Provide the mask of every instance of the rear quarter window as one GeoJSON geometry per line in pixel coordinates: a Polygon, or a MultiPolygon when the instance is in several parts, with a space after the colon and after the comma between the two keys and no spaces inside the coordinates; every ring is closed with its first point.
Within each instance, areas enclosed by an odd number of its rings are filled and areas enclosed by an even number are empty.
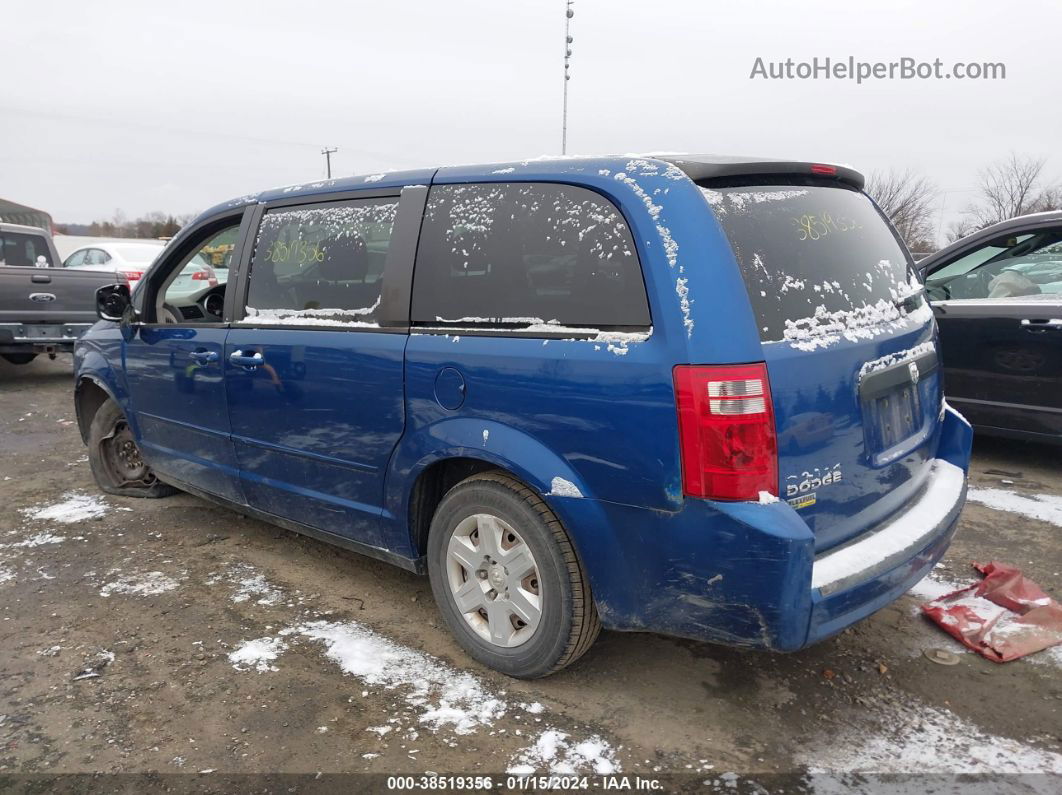
{"type": "Polygon", "coordinates": [[[619,210],[605,197],[584,188],[559,184],[499,183],[434,186],[429,194],[415,268],[411,320],[424,324],[475,324],[518,327],[544,323],[579,328],[646,327],[651,323],[641,269],[629,228],[619,210]]]}
{"type": "Polygon", "coordinates": [[[866,195],[852,189],[814,185],[745,185],[733,187],[702,187],[702,193],[726,233],[740,267],[763,342],[788,341],[812,347],[841,336],[857,338],[873,327],[900,319],[924,302],[919,284],[907,255],[891,228],[866,195]]]}

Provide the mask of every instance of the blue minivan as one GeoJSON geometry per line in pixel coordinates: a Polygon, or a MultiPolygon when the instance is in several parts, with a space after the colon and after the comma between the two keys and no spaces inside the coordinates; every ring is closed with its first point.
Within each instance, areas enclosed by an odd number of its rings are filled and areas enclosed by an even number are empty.
{"type": "Polygon", "coordinates": [[[310,536],[429,575],[439,610],[460,644],[474,659],[517,678],[548,675],[584,654],[601,629],[649,631],[750,648],[793,651],[826,638],[896,599],[927,573],[950,544],[964,500],[972,430],[943,399],[936,326],[909,254],[852,169],[833,165],[692,155],[556,159],[369,175],[276,189],[217,205],[182,230],[134,289],[110,285],[96,295],[100,319],[76,349],[76,412],[95,478],[108,494],[159,497],[181,490],[310,536]],[[192,293],[171,288],[184,266],[220,241],[234,241],[228,282],[192,293]]]}

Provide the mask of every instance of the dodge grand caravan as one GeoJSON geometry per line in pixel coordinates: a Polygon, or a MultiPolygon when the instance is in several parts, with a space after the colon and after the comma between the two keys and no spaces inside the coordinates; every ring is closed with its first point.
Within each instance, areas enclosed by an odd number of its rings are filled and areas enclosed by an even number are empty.
{"type": "Polygon", "coordinates": [[[601,629],[657,632],[752,648],[794,651],[832,635],[897,598],[928,572],[950,543],[965,496],[971,429],[943,400],[935,323],[905,247],[850,169],[820,164],[692,157],[563,159],[373,175],[277,189],[218,205],[184,229],[131,293],[125,284],[98,291],[99,321],[76,348],[76,412],[96,480],[108,494],[156,497],[183,490],[290,529],[428,574],[439,609],[458,641],[473,658],[516,677],[545,676],[583,655],[601,629]],[[228,281],[190,296],[172,287],[185,265],[221,238],[237,240],[228,281]]]}

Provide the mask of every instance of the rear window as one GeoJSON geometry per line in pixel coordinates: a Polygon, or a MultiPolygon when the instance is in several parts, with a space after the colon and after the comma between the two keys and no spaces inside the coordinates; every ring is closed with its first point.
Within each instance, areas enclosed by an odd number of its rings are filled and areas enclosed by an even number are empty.
{"type": "Polygon", "coordinates": [[[560,184],[500,183],[435,186],[431,189],[418,249],[412,300],[412,321],[433,324],[480,324],[518,328],[542,323],[581,328],[646,327],[651,323],[640,265],[628,225],[616,207],[601,195],[587,189],[560,184]]]}
{"type": "Polygon", "coordinates": [[[46,240],[44,236],[12,232],[0,232],[0,265],[30,267],[40,265],[37,261],[38,257],[44,257],[44,267],[54,267],[46,240]]]}
{"type": "Polygon", "coordinates": [[[814,348],[816,337],[857,334],[859,329],[899,319],[922,303],[921,288],[909,264],[908,256],[885,220],[866,196],[854,190],[816,185],[766,185],[702,188],[703,193],[726,234],[740,266],[763,341],[807,342],[814,348]]]}

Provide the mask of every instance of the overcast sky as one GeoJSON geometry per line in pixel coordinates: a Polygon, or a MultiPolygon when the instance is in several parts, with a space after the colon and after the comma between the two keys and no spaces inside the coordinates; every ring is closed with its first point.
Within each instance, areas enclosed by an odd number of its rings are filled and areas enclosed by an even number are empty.
{"type": "MultiPolygon", "coordinates": [[[[14,2],[4,13],[5,40],[0,53],[0,196],[48,210],[60,224],[155,210],[189,214],[236,195],[324,175],[323,145],[339,146],[332,168],[339,175],[450,163],[515,159],[560,151],[564,0],[436,0],[197,2],[38,2],[14,2]]],[[[1057,102],[1062,5],[1042,0],[1021,3],[891,0],[878,6],[849,0],[727,3],[696,0],[576,0],[569,103],[569,153],[596,153],[662,150],[765,155],[849,163],[859,169],[911,168],[932,178],[945,193],[944,220],[971,198],[978,168],[1010,151],[1049,157],[1051,175],[1062,175],[1062,157],[1056,154],[1062,128],[1062,103],[1057,102]],[[901,59],[1004,62],[1007,78],[999,81],[768,81],[748,79],[757,55],[768,61],[850,56],[866,61],[901,59]]]]}

